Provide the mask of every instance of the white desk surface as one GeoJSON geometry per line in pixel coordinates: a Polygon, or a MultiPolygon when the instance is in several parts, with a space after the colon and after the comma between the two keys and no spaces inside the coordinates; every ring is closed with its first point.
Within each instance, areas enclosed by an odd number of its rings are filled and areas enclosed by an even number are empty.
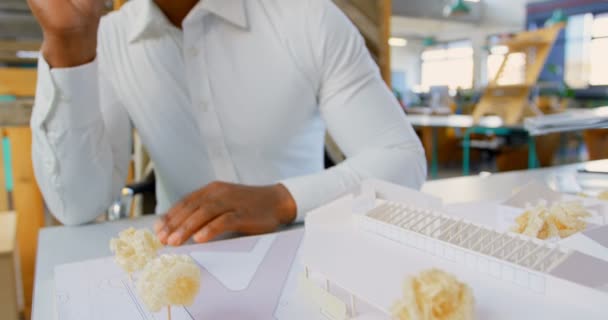
{"type": "MultiPolygon", "coordinates": [[[[408,114],[407,117],[412,125],[416,127],[439,127],[462,128],[471,128],[474,124],[473,117],[470,115],[430,115],[408,114]]],[[[497,116],[488,116],[481,119],[478,126],[483,127],[492,128],[505,127],[501,118],[497,116]]],[[[514,126],[508,126],[512,128],[523,128],[522,124],[514,126]]]]}
{"type": "MultiPolygon", "coordinates": [[[[124,220],[116,222],[78,227],[52,227],[41,229],[39,236],[33,307],[33,320],[43,320],[54,319],[55,315],[54,300],[54,267],[62,264],[103,257],[111,255],[108,245],[110,238],[114,236],[120,231],[131,226],[138,228],[151,227],[156,217],[150,216],[135,220],[124,220]]],[[[477,176],[463,177],[433,181],[425,184],[422,191],[442,198],[447,203],[453,203],[486,200],[497,200],[502,199],[510,195],[513,189],[535,179],[545,180],[557,173],[574,172],[581,164],[526,171],[521,171],[498,174],[483,178],[477,176]]]]}

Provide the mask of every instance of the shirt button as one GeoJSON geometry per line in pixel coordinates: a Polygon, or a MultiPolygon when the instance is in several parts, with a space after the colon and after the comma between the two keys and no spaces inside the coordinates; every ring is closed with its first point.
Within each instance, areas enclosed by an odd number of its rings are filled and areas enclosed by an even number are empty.
{"type": "Polygon", "coordinates": [[[52,180],[53,186],[57,187],[61,187],[60,186],[59,178],[57,176],[53,176],[52,180]]]}
{"type": "Polygon", "coordinates": [[[188,51],[188,54],[192,57],[197,57],[199,53],[199,50],[198,49],[194,47],[190,47],[188,51]]]}
{"type": "Polygon", "coordinates": [[[47,171],[52,171],[54,166],[52,160],[48,159],[49,160],[45,160],[44,163],[45,167],[47,171]]]}
{"type": "Polygon", "coordinates": [[[205,101],[200,101],[200,103],[199,103],[201,108],[203,112],[207,112],[208,110],[208,103],[205,101]]]}

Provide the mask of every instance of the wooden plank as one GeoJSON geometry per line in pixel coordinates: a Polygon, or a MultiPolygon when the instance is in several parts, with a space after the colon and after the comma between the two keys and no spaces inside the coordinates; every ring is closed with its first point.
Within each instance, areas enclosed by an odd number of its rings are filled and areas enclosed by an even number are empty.
{"type": "Polygon", "coordinates": [[[117,10],[128,1],[126,0],[114,0],[114,10],[117,10]]]}
{"type": "Polygon", "coordinates": [[[38,52],[42,44],[38,41],[0,41],[0,62],[9,63],[14,63],[21,64],[23,63],[32,64],[36,63],[37,59],[36,57],[30,57],[17,54],[21,51],[34,52],[38,52]]]}
{"type": "Polygon", "coordinates": [[[25,127],[29,126],[29,123],[33,109],[34,100],[30,99],[20,99],[20,100],[9,102],[0,102],[0,127],[4,127],[21,126],[25,127]]]}
{"type": "Polygon", "coordinates": [[[16,247],[16,234],[17,218],[14,213],[0,212],[0,255],[4,255],[12,253],[16,247]]]}
{"type": "Polygon", "coordinates": [[[0,41],[0,51],[10,51],[14,52],[21,51],[38,51],[41,46],[41,41],[0,41]]]}
{"type": "Polygon", "coordinates": [[[379,62],[379,66],[384,80],[390,88],[392,88],[391,79],[392,81],[391,66],[391,51],[389,46],[388,41],[391,35],[391,28],[392,4],[392,0],[380,0],[380,4],[381,20],[379,21],[380,25],[380,31],[379,62]]]}
{"type": "Polygon", "coordinates": [[[608,129],[593,129],[591,130],[585,130],[583,134],[585,143],[586,144],[589,156],[589,160],[597,160],[604,159],[608,158],[608,129]]]}
{"type": "Polygon", "coordinates": [[[16,236],[17,218],[15,214],[4,212],[0,214],[0,284],[0,309],[2,312],[2,319],[11,320],[18,320],[19,308],[18,304],[17,291],[16,272],[15,268],[16,264],[16,236]]]}
{"type": "Polygon", "coordinates": [[[356,25],[363,36],[364,36],[376,46],[380,45],[379,41],[380,29],[378,25],[364,14],[348,0],[333,0],[344,12],[352,21],[356,25]]]}
{"type": "Polygon", "coordinates": [[[45,209],[42,196],[35,179],[32,162],[31,149],[31,143],[32,139],[31,132],[29,127],[14,127],[6,130],[11,142],[11,149],[14,183],[13,200],[14,198],[14,207],[18,217],[17,236],[19,247],[22,280],[24,292],[25,312],[26,319],[30,319],[31,309],[38,235],[39,230],[44,224],[45,209]]]}
{"type": "Polygon", "coordinates": [[[391,77],[390,54],[390,48],[388,41],[390,34],[390,22],[392,11],[392,0],[333,0],[339,8],[340,7],[358,29],[365,39],[367,47],[378,65],[381,71],[384,80],[390,86],[391,77]]]}
{"type": "Polygon", "coordinates": [[[37,70],[33,68],[0,68],[0,95],[12,95],[20,97],[31,97],[35,95],[37,75],[37,70]]]}
{"type": "Polygon", "coordinates": [[[382,13],[379,5],[378,4],[383,1],[369,0],[348,0],[370,19],[376,23],[376,24],[380,24],[382,20],[382,13]]]}

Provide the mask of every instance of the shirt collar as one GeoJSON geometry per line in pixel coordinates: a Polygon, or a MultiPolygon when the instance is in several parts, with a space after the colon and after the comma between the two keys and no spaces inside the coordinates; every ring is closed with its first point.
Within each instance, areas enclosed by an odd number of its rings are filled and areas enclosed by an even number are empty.
{"type": "MultiPolygon", "coordinates": [[[[159,36],[169,28],[173,27],[164,14],[152,0],[140,0],[141,7],[135,19],[129,38],[129,42],[132,43],[148,38],[159,36]]],[[[235,25],[244,29],[248,28],[249,24],[246,7],[245,0],[201,0],[193,10],[202,10],[207,11],[235,25]]]]}
{"type": "Polygon", "coordinates": [[[245,29],[249,27],[246,7],[245,0],[201,0],[200,4],[201,8],[214,14],[235,25],[245,29]]]}

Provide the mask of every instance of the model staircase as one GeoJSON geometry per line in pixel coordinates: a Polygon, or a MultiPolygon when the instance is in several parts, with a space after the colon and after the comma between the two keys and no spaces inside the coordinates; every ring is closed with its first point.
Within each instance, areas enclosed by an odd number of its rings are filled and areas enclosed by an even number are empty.
{"type": "Polygon", "coordinates": [[[530,93],[535,86],[551,51],[565,23],[559,23],[552,26],[539,30],[523,32],[501,44],[507,47],[508,51],[495,77],[486,88],[473,114],[475,124],[484,116],[495,115],[501,117],[506,125],[515,125],[521,122],[525,116],[534,114],[529,101],[530,93]]]}

